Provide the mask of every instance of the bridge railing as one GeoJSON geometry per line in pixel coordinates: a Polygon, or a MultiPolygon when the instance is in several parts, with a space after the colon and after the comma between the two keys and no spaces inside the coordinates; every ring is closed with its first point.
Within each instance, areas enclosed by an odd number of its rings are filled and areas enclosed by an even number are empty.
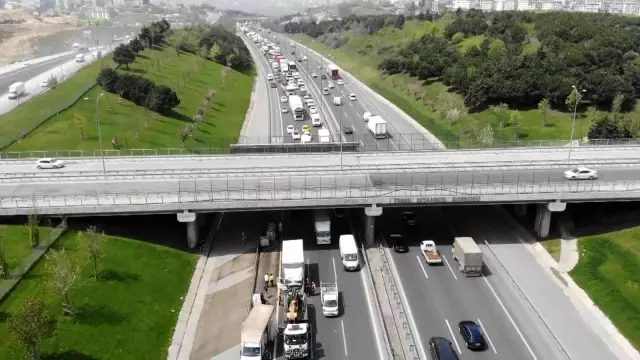
{"type": "Polygon", "coordinates": [[[162,190],[112,192],[93,189],[81,194],[74,186],[68,191],[59,191],[48,193],[33,193],[21,196],[0,196],[0,209],[24,209],[54,207],[60,208],[77,207],[113,206],[212,203],[220,202],[233,203],[232,207],[243,208],[242,202],[271,201],[277,206],[279,201],[299,200],[338,200],[344,205],[353,204],[352,199],[368,199],[373,203],[383,198],[390,199],[397,203],[476,203],[485,202],[502,195],[549,195],[555,199],[567,195],[582,195],[586,198],[598,199],[599,192],[610,198],[628,199],[640,197],[640,180],[599,182],[595,181],[545,181],[541,179],[536,182],[529,180],[510,182],[489,182],[489,180],[463,181],[452,181],[435,177],[419,180],[414,178],[398,177],[370,179],[366,176],[354,177],[348,179],[326,176],[318,181],[318,176],[297,178],[282,181],[282,177],[275,177],[269,181],[247,181],[243,179],[224,182],[177,181],[159,186],[162,190]]]}
{"type": "MultiPolygon", "coordinates": [[[[45,150],[23,151],[0,151],[0,159],[31,159],[44,158],[97,157],[101,156],[110,157],[169,156],[202,155],[218,155],[229,154],[229,144],[256,145],[254,153],[259,153],[259,145],[263,145],[264,153],[273,153],[268,147],[269,141],[268,137],[243,137],[239,138],[209,139],[208,146],[198,147],[143,149],[111,148],[111,143],[105,142],[103,152],[97,149],[91,150],[45,150]]],[[[346,143],[360,143],[359,151],[376,152],[437,151],[470,150],[513,149],[546,149],[569,148],[570,140],[544,140],[494,141],[490,143],[483,143],[467,141],[443,141],[447,149],[443,149],[431,144],[422,134],[415,133],[411,134],[398,134],[386,141],[376,141],[369,134],[345,135],[346,143]]],[[[588,149],[598,149],[604,147],[632,147],[640,146],[640,139],[629,139],[611,140],[605,139],[603,140],[573,140],[573,148],[588,149]]],[[[271,144],[282,144],[288,142],[290,137],[272,137],[271,144]]],[[[301,152],[293,148],[289,148],[293,154],[301,152]]]]}

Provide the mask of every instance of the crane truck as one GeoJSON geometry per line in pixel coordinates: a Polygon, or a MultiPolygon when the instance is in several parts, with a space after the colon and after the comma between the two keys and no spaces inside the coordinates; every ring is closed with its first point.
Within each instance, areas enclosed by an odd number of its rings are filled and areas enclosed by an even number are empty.
{"type": "Polygon", "coordinates": [[[284,292],[285,316],[285,324],[283,334],[284,354],[286,359],[305,359],[309,357],[310,341],[310,328],[308,320],[307,305],[307,298],[302,288],[291,288],[284,292]]]}

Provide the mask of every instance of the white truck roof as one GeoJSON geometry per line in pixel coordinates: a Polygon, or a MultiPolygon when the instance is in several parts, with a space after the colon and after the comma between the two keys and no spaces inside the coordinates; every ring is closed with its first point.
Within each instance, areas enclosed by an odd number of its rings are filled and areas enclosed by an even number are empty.
{"type": "Polygon", "coordinates": [[[455,240],[456,246],[459,246],[464,253],[467,254],[481,253],[481,251],[479,247],[473,238],[469,237],[456,237],[455,240]]]}
{"type": "Polygon", "coordinates": [[[330,219],[328,215],[325,210],[319,209],[314,211],[314,215],[315,219],[315,226],[317,231],[330,231],[330,219]]]}
{"type": "Polygon", "coordinates": [[[350,234],[345,234],[340,236],[339,241],[339,246],[341,251],[345,253],[355,253],[358,251],[354,236],[350,234]]]}
{"type": "Polygon", "coordinates": [[[369,118],[369,123],[371,124],[382,123],[386,123],[386,121],[381,117],[377,115],[371,115],[369,118]]]}
{"type": "Polygon", "coordinates": [[[260,343],[264,332],[268,325],[275,307],[273,305],[259,304],[254,306],[244,322],[241,332],[241,343],[260,343]]]}
{"type": "Polygon", "coordinates": [[[303,239],[297,239],[295,240],[287,240],[283,241],[282,246],[282,251],[281,255],[283,264],[293,264],[304,263],[304,254],[303,239]]]}

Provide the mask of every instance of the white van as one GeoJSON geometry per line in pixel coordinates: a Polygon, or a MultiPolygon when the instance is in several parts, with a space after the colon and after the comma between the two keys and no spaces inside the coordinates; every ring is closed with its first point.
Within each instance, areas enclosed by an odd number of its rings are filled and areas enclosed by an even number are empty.
{"type": "Polygon", "coordinates": [[[85,60],[85,58],[83,54],[77,54],[75,58],[75,61],[78,62],[84,62],[85,60]]]}
{"type": "Polygon", "coordinates": [[[339,246],[341,259],[343,266],[345,270],[355,270],[359,269],[359,260],[358,249],[355,240],[354,236],[350,234],[340,235],[339,242],[339,246]]]}
{"type": "Polygon", "coordinates": [[[331,243],[331,236],[330,229],[331,225],[329,217],[325,210],[319,210],[314,210],[314,218],[316,237],[318,245],[329,244],[331,243]]]}
{"type": "Polygon", "coordinates": [[[311,114],[311,118],[312,126],[317,127],[322,126],[320,116],[318,113],[313,113],[315,114],[311,114]]]}
{"type": "Polygon", "coordinates": [[[333,100],[333,104],[337,106],[340,106],[341,104],[341,97],[334,97],[333,100]]]}
{"type": "Polygon", "coordinates": [[[305,99],[305,105],[307,105],[307,107],[315,106],[315,103],[313,99],[309,98],[310,99],[305,99]]]}

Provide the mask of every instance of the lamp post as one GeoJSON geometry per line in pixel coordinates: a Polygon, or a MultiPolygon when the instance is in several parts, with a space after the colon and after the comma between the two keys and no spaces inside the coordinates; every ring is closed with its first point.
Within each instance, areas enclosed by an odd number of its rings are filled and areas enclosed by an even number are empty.
{"type": "Polygon", "coordinates": [[[340,137],[339,135],[340,147],[340,165],[341,167],[340,169],[342,172],[343,168],[343,146],[342,127],[342,116],[343,110],[342,105],[343,107],[342,101],[342,97],[340,97],[340,123],[338,131],[339,131],[340,137]]]}
{"type": "Polygon", "coordinates": [[[105,178],[106,176],[106,170],[104,154],[102,141],[100,124],[99,109],[99,102],[100,98],[105,94],[103,93],[102,93],[97,97],[96,102],[96,118],[98,130],[100,149],[103,171],[105,178]]]}
{"type": "Polygon", "coordinates": [[[570,141],[568,155],[568,162],[571,158],[571,153],[573,145],[573,140],[575,124],[576,117],[577,111],[577,106],[579,102],[580,102],[582,97],[582,93],[586,92],[586,90],[578,90],[574,84],[572,87],[573,88],[572,93],[575,93],[574,106],[574,107],[571,130],[570,141]]]}

